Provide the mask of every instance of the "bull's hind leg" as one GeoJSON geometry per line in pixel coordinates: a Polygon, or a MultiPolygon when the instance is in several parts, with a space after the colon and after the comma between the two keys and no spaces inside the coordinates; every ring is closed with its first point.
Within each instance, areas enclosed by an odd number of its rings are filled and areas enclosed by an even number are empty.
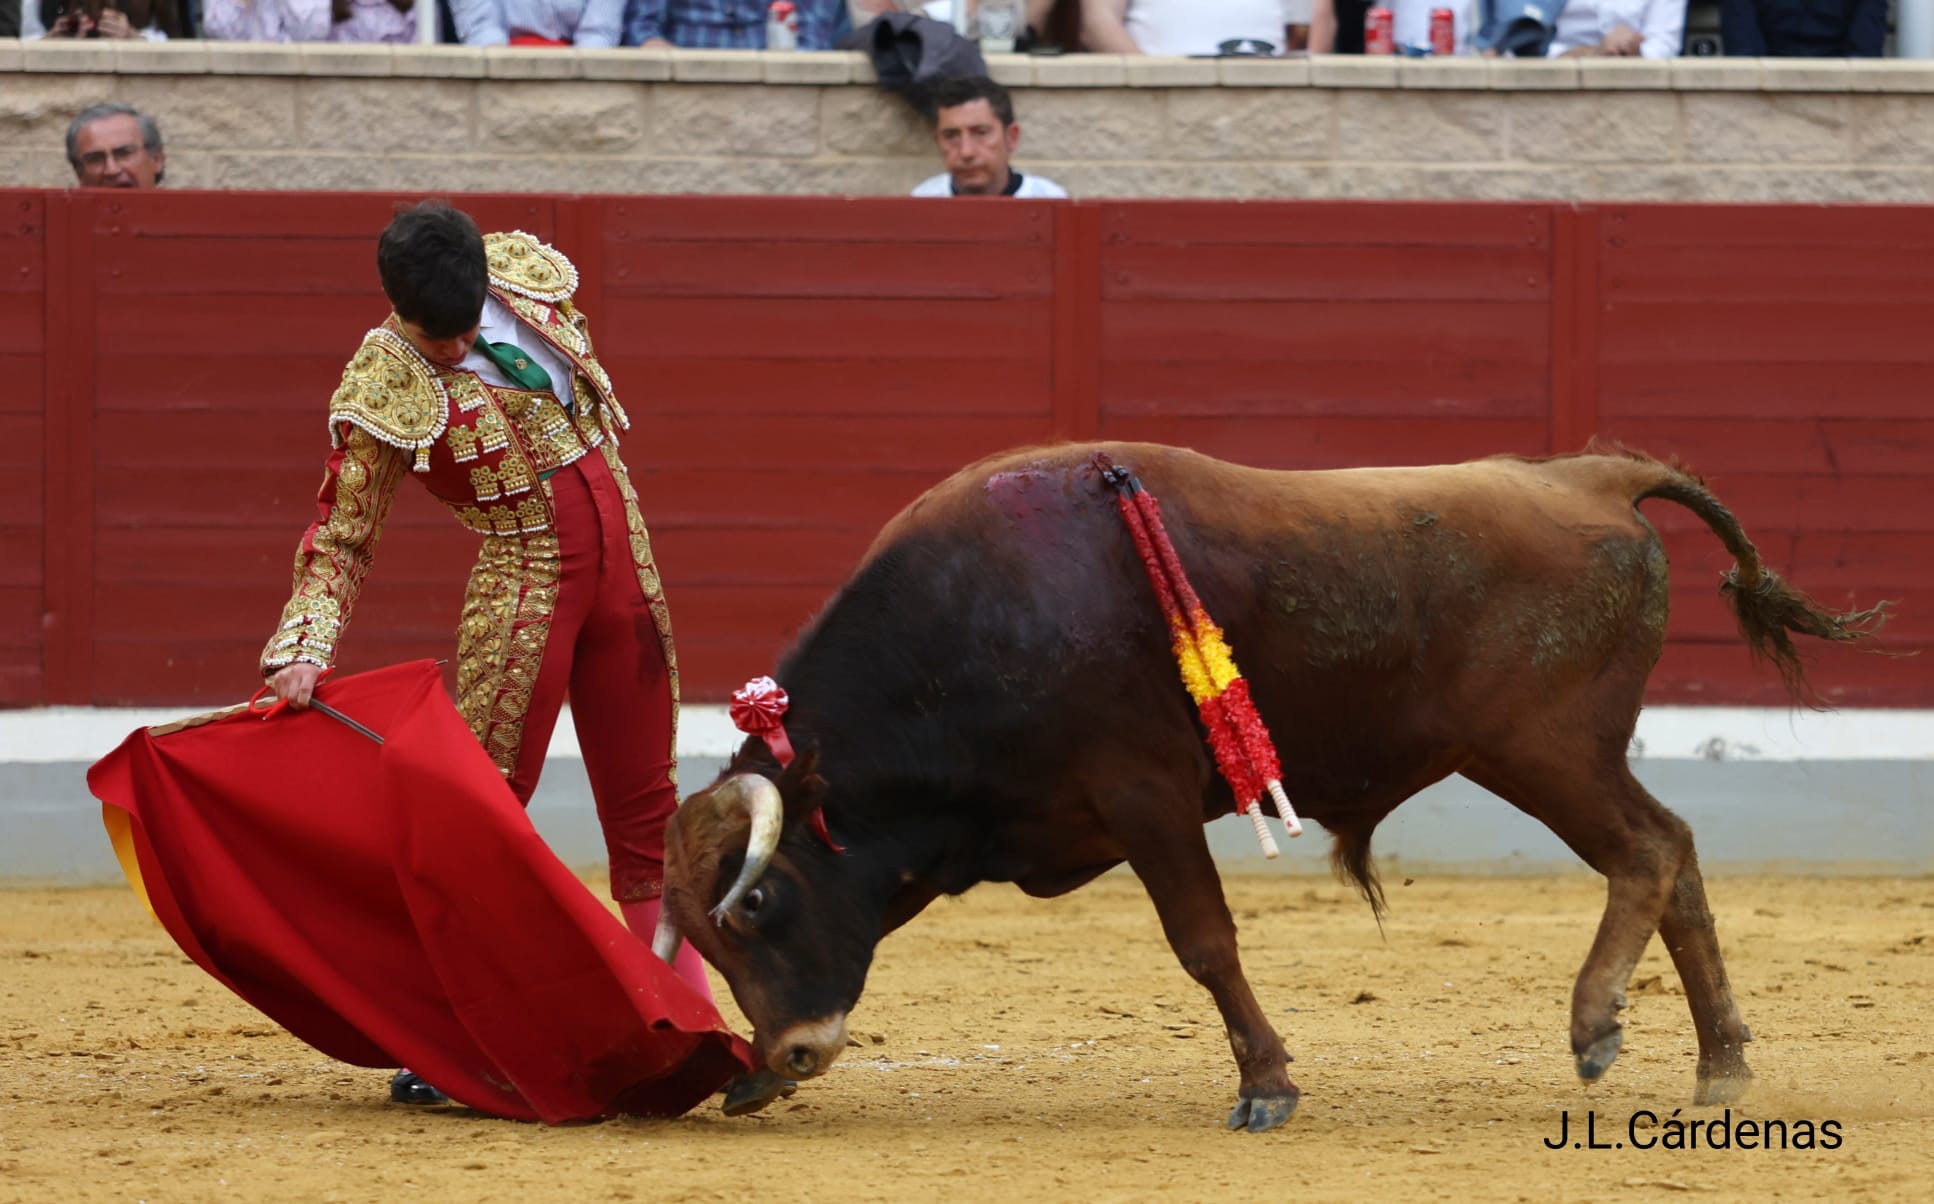
{"type": "Polygon", "coordinates": [[[1743,1054],[1743,1045],[1752,1039],[1733,999],[1695,853],[1688,850],[1660,925],[1661,934],[1681,979],[1696,1028],[1700,1047],[1695,1105],[1720,1105],[1738,1100],[1753,1079],[1743,1054]]]}
{"type": "MultiPolygon", "coordinates": [[[[1512,750],[1517,755],[1488,755],[1464,769],[1464,774],[1544,823],[1580,857],[1608,879],[1607,903],[1596,937],[1574,986],[1570,1038],[1580,1079],[1594,1082],[1611,1066],[1622,1044],[1622,1027],[1617,1014],[1625,1005],[1625,987],[1654,931],[1658,929],[1693,854],[1691,835],[1685,824],[1650,796],[1629,772],[1621,752],[1614,758],[1547,744],[1534,750],[1512,750]]],[[[1688,994],[1698,988],[1687,979],[1688,994]]]]}
{"type": "Polygon", "coordinates": [[[1119,788],[1101,804],[1105,820],[1154,903],[1170,945],[1187,972],[1210,991],[1223,1017],[1240,1075],[1239,1098],[1227,1121],[1227,1128],[1261,1132],[1283,1125],[1297,1105],[1300,1091],[1287,1076],[1284,1044],[1267,1020],[1243,974],[1239,960],[1234,920],[1227,906],[1203,828],[1193,819],[1193,809],[1150,787],[1119,788]]]}

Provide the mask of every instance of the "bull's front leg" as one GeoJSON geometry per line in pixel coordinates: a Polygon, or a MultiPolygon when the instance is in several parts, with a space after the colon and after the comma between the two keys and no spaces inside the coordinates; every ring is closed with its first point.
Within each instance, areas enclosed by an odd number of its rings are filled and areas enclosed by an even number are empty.
{"type": "Polygon", "coordinates": [[[1281,1039],[1265,1017],[1240,967],[1234,919],[1228,909],[1203,828],[1196,824],[1172,825],[1142,814],[1117,812],[1109,823],[1155,905],[1169,943],[1187,972],[1210,991],[1221,1013],[1240,1074],[1239,1099],[1228,1118],[1227,1128],[1261,1132],[1281,1126],[1295,1109],[1300,1093],[1285,1071],[1288,1059],[1281,1039]]]}

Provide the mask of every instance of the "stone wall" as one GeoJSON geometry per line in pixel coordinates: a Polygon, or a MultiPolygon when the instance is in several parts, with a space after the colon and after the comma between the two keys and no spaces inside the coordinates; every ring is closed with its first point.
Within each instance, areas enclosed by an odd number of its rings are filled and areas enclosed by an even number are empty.
{"type": "MultiPolygon", "coordinates": [[[[1516,62],[1343,57],[1278,61],[996,56],[991,70],[1014,89],[1025,140],[1017,164],[1056,179],[1078,196],[1316,197],[1926,202],[1934,199],[1934,62],[1715,60],[1516,62]]],[[[61,187],[72,181],[61,146],[67,119],[86,103],[116,98],[155,114],[167,138],[169,186],[214,188],[547,191],[597,193],[902,193],[939,166],[922,127],[901,102],[877,92],[867,60],[851,54],[542,50],[201,43],[0,42],[0,187],[61,187]]]]}

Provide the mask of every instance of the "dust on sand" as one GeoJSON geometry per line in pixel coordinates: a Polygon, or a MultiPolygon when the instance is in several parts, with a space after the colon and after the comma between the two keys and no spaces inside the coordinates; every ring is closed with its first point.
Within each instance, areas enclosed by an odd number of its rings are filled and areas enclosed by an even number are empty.
{"type": "Polygon", "coordinates": [[[127,890],[0,890],[0,1201],[448,1200],[479,1201],[895,1200],[991,1201],[1396,1198],[1512,1199],[1809,1198],[1928,1199],[1934,1168],[1934,880],[1718,878],[1708,884],[1739,1003],[1758,1040],[1747,1052],[1759,1079],[1731,1120],[1839,1121],[1839,1149],[1633,1149],[1627,1120],[1638,1111],[1709,1121],[1723,1110],[1692,1108],[1695,1039],[1673,968],[1656,939],[1634,978],[1624,1053],[1600,1085],[1580,1087],[1566,1043],[1569,987],[1596,928],[1603,886],[1585,874],[1550,878],[1431,878],[1391,888],[1393,911],[1384,937],[1355,896],[1327,880],[1262,876],[1229,880],[1249,978],[1292,1051],[1303,1103],[1285,1128],[1260,1137],[1221,1131],[1237,1080],[1214,1005],[1177,965],[1135,880],[1114,874],[1067,898],[1042,903],[1000,886],[938,904],[884,943],[851,1028],[858,1043],[828,1075],[754,1118],[727,1120],[710,1104],[678,1120],[630,1118],[552,1129],[491,1119],[459,1108],[415,1109],[386,1103],[386,1072],[335,1064],[286,1035],[187,962],[127,890]],[[1608,1150],[1546,1149],[1567,1109],[1576,1140],[1589,1111],[1608,1150]]]}

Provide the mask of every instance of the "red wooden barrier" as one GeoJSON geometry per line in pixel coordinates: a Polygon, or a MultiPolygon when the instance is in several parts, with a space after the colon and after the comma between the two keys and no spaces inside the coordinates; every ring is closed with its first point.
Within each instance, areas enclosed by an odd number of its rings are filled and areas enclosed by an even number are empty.
{"type": "MultiPolygon", "coordinates": [[[[1153,438],[1272,468],[1439,462],[1503,451],[1567,451],[1596,431],[1699,468],[1740,516],[1773,565],[1828,602],[1901,598],[1896,642],[1907,651],[1934,644],[1934,407],[1924,397],[1934,345],[1918,336],[1934,315],[1934,210],[1860,208],[1271,203],[940,204],[899,199],[518,197],[464,197],[484,228],[521,228],[556,242],[581,266],[580,299],[636,426],[625,446],[671,591],[688,694],[709,701],[771,664],[896,509],[967,460],[1016,444],[1059,438],[1153,438]]],[[[242,696],[279,607],[326,446],[321,406],[362,331],[383,317],[372,243],[396,198],[361,194],[0,192],[0,564],[0,703],[218,703],[242,696]]],[[[404,488],[345,649],[346,668],[448,652],[471,546],[419,489],[404,488]]],[[[1673,640],[1654,682],[1654,701],[1779,702],[1777,680],[1752,667],[1712,587],[1725,553],[1684,511],[1650,506],[1674,560],[1673,640]]],[[[1815,672],[1827,697],[1849,705],[1934,705],[1934,656],[1892,661],[1827,650],[1815,672]]]]}

